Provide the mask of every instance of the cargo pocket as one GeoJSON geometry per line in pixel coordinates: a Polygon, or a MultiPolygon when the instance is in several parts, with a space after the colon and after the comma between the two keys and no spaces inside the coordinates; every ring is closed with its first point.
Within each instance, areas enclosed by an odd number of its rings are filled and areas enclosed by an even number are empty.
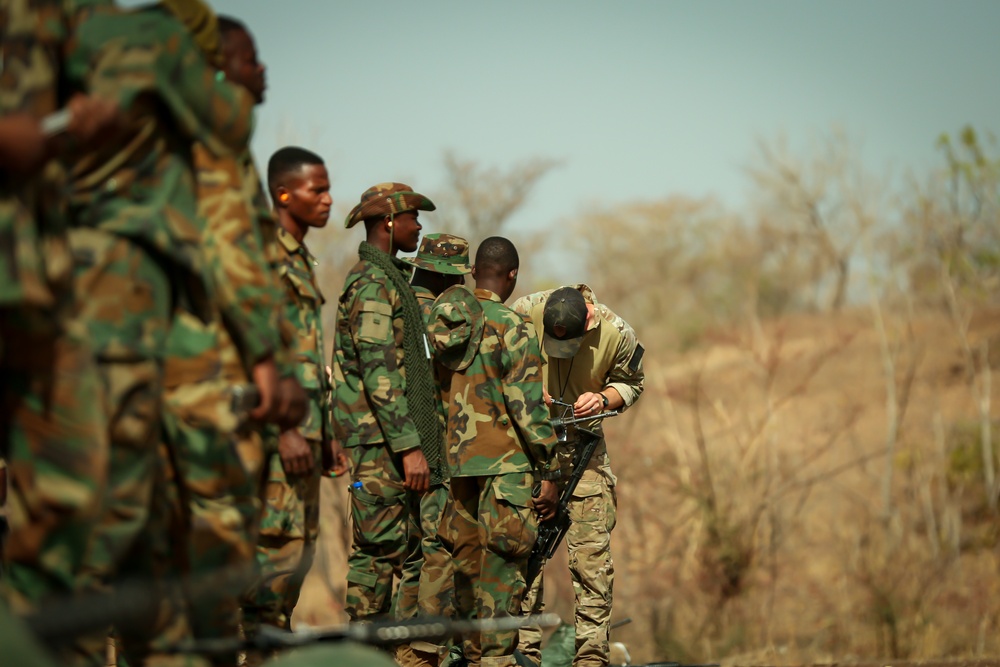
{"type": "Polygon", "coordinates": [[[487,548],[502,556],[513,559],[527,558],[537,538],[537,518],[531,506],[531,487],[532,477],[530,473],[515,473],[495,477],[492,483],[493,504],[488,508],[480,507],[480,513],[489,512],[492,519],[487,541],[487,548]]]}
{"type": "Polygon", "coordinates": [[[580,480],[573,494],[570,506],[570,518],[572,522],[579,523],[598,524],[603,526],[605,531],[609,531],[613,527],[614,513],[608,511],[609,499],[605,497],[605,484],[600,480],[580,480]]]}

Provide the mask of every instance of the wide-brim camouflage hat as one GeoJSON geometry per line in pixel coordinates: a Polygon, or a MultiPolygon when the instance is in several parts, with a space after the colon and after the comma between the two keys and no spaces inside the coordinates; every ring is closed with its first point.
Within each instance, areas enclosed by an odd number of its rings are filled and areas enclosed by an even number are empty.
{"type": "Polygon", "coordinates": [[[393,216],[404,212],[417,210],[432,211],[436,208],[432,201],[424,195],[414,192],[410,186],[401,183],[391,182],[386,182],[371,187],[362,194],[360,202],[352,210],[345,221],[345,227],[350,228],[362,221],[374,217],[393,216]]]}
{"type": "Polygon", "coordinates": [[[469,260],[469,244],[466,239],[449,234],[426,234],[422,239],[416,256],[411,258],[401,258],[402,261],[415,267],[436,273],[452,275],[463,275],[471,273],[471,268],[469,260]]]}
{"type": "Polygon", "coordinates": [[[430,343],[434,350],[435,361],[452,371],[462,371],[471,364],[478,350],[484,334],[484,310],[473,292],[463,285],[457,285],[448,288],[436,299],[430,313],[427,330],[430,343]]]}
{"type": "Polygon", "coordinates": [[[543,348],[548,357],[567,359],[574,357],[579,351],[586,333],[587,311],[586,301],[580,291],[571,287],[563,287],[552,292],[547,299],[543,311],[543,348]],[[556,333],[556,326],[564,330],[561,335],[556,333]]]}

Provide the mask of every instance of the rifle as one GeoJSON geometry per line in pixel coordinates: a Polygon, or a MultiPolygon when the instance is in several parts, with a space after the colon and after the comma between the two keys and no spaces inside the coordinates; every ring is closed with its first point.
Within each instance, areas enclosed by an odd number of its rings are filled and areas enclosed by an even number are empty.
{"type": "MultiPolygon", "coordinates": [[[[555,418],[550,420],[560,442],[568,442],[567,427],[574,426],[578,437],[574,452],[572,473],[560,493],[555,516],[539,524],[538,536],[528,560],[525,581],[529,589],[546,562],[552,556],[568,530],[570,524],[568,507],[576,488],[594,453],[602,438],[600,434],[576,425],[618,415],[619,411],[609,411],[592,416],[576,418],[572,417],[555,418]]],[[[553,400],[553,405],[558,405],[572,414],[573,405],[553,400]]],[[[535,497],[540,493],[540,483],[536,483],[532,492],[535,497]]]]}
{"type": "Polygon", "coordinates": [[[249,650],[271,651],[327,642],[352,641],[376,647],[392,646],[417,641],[437,641],[459,635],[477,632],[491,632],[515,630],[528,625],[555,627],[562,621],[554,612],[527,616],[509,616],[481,619],[457,619],[433,616],[403,620],[384,620],[353,622],[338,626],[289,631],[263,624],[250,639],[226,638],[186,641],[170,647],[168,652],[207,655],[249,650]]]}

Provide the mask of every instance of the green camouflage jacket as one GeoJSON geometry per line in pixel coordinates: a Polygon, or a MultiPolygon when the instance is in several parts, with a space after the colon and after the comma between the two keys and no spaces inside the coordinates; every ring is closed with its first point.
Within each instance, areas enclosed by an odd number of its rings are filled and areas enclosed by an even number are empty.
{"type": "Polygon", "coordinates": [[[206,310],[209,291],[204,283],[201,244],[204,222],[197,214],[192,149],[192,142],[199,142],[215,155],[242,154],[249,140],[254,102],[244,88],[218,78],[183,25],[162,7],[126,12],[103,6],[81,15],[74,42],[66,57],[66,73],[72,85],[118,101],[126,113],[125,135],[71,162],[73,225],[99,228],[136,239],[176,265],[179,279],[195,302],[191,306],[206,310]]]}
{"type": "MultiPolygon", "coordinates": [[[[0,308],[15,306],[51,307],[54,303],[53,289],[67,290],[72,272],[72,260],[65,234],[67,218],[64,208],[65,171],[55,162],[50,162],[41,173],[27,177],[0,171],[0,308]]],[[[39,119],[65,105],[66,87],[63,82],[62,51],[71,31],[61,0],[0,0],[0,115],[25,112],[39,119]]]]}
{"type": "Polygon", "coordinates": [[[279,227],[277,231],[278,248],[283,260],[278,269],[285,292],[284,317],[293,326],[296,334],[291,346],[295,356],[295,376],[310,398],[308,415],[298,429],[304,437],[326,443],[333,433],[330,423],[330,383],[325,369],[321,309],[325,300],[317,284],[314,270],[315,260],[304,245],[299,243],[291,234],[279,227]]]}
{"type": "Polygon", "coordinates": [[[497,295],[488,290],[476,289],[473,294],[479,308],[470,299],[469,290],[458,285],[443,293],[432,308],[428,334],[435,352],[445,403],[449,409],[446,438],[447,458],[451,476],[489,476],[534,470],[553,472],[560,467],[554,456],[556,441],[543,398],[539,344],[531,323],[504,305],[497,295]]]}
{"type": "MultiPolygon", "coordinates": [[[[347,447],[386,442],[394,452],[403,452],[421,446],[416,426],[410,416],[408,402],[404,393],[405,378],[402,301],[385,271],[362,259],[349,272],[339,301],[334,345],[333,368],[334,386],[333,413],[341,443],[347,447]]],[[[405,273],[411,268],[394,257],[393,262],[405,273]]]]}
{"type": "MultiPolygon", "coordinates": [[[[199,215],[206,220],[203,249],[215,297],[213,316],[207,323],[191,317],[178,317],[169,331],[165,382],[168,387],[202,381],[219,376],[235,383],[246,382],[255,363],[282,348],[280,333],[283,293],[265,251],[258,214],[253,195],[258,184],[249,151],[239,158],[230,155],[216,156],[199,144],[194,147],[199,215]],[[253,187],[246,186],[246,180],[251,178],[253,187]]],[[[269,211],[267,222],[273,225],[269,211]]]]}

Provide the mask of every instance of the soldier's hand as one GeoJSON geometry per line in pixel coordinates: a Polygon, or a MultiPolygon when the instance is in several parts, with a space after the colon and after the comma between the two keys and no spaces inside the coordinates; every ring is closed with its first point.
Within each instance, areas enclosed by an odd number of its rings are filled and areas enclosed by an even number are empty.
{"type": "Polygon", "coordinates": [[[418,447],[402,454],[402,458],[404,469],[404,487],[409,490],[421,493],[425,492],[429,487],[430,470],[423,453],[418,447]]]}
{"type": "Polygon", "coordinates": [[[103,98],[78,93],[72,97],[67,105],[71,113],[69,124],[65,131],[83,146],[94,145],[108,139],[121,128],[123,119],[120,109],[116,103],[103,98]]]}
{"type": "Polygon", "coordinates": [[[42,132],[38,119],[28,114],[11,114],[0,119],[0,166],[10,172],[28,175],[38,170],[45,162],[49,155],[45,137],[42,132]]]}
{"type": "Polygon", "coordinates": [[[350,467],[348,458],[345,450],[338,440],[334,439],[329,441],[324,449],[324,464],[327,476],[334,477],[338,477],[346,475],[349,471],[350,467]]]}
{"type": "Polygon", "coordinates": [[[539,495],[532,498],[532,505],[542,521],[548,520],[554,517],[558,504],[558,497],[556,484],[552,481],[542,481],[539,495]]]}
{"type": "Polygon", "coordinates": [[[585,392],[579,396],[577,400],[574,404],[574,415],[577,417],[585,417],[600,413],[604,403],[600,394],[593,392],[585,392]]]}
{"type": "Polygon", "coordinates": [[[543,399],[544,403],[548,406],[552,406],[552,398],[548,391],[543,386],[543,399]]]}
{"type": "Polygon", "coordinates": [[[273,357],[269,357],[257,363],[252,370],[252,379],[260,394],[260,401],[257,407],[250,412],[250,417],[258,421],[273,422],[278,420],[280,405],[278,400],[279,384],[280,378],[273,357]]]}
{"type": "Polygon", "coordinates": [[[293,428],[283,432],[279,436],[278,451],[285,473],[292,475],[305,475],[311,472],[315,464],[309,444],[297,429],[293,428]]]}
{"type": "Polygon", "coordinates": [[[289,377],[280,379],[279,386],[279,404],[277,422],[282,429],[294,428],[301,424],[306,415],[308,407],[308,397],[304,390],[295,378],[289,377]]]}

